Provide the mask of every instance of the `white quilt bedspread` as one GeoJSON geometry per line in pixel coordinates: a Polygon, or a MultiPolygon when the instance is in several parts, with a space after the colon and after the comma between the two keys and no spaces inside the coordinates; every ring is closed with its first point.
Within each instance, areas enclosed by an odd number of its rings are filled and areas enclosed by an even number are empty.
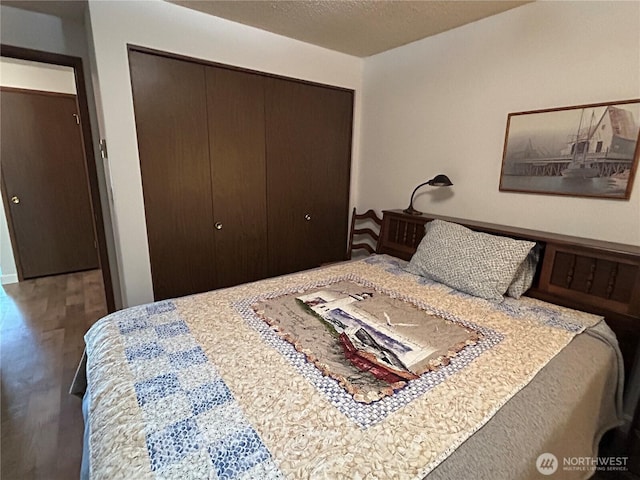
{"type": "Polygon", "coordinates": [[[91,401],[88,407],[89,434],[88,442],[91,478],[179,479],[338,478],[421,479],[471,436],[576,336],[601,320],[597,317],[527,298],[493,304],[405,272],[401,261],[383,255],[208,293],[136,307],[112,314],[96,323],[87,334],[87,378],[91,401]],[[429,313],[480,331],[482,339],[453,356],[450,363],[413,380],[394,394],[368,404],[355,401],[352,396],[267,325],[251,308],[257,301],[347,280],[405,301],[429,313]]]}

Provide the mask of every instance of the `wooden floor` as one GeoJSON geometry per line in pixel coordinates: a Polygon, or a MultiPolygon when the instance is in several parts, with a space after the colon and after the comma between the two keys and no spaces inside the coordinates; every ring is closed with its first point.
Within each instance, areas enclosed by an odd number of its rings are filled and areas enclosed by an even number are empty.
{"type": "Polygon", "coordinates": [[[99,270],[43,278],[2,286],[0,290],[1,392],[1,479],[78,479],[80,470],[83,424],[80,399],[67,393],[84,347],[83,335],[95,321],[106,314],[106,308],[101,274],[99,270]]]}

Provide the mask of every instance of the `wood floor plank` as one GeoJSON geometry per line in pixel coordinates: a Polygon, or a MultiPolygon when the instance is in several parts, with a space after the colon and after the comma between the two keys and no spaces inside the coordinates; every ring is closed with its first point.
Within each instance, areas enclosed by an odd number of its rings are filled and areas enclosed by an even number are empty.
{"type": "Polygon", "coordinates": [[[0,290],[0,339],[2,388],[0,389],[1,417],[1,458],[0,479],[71,479],[79,477],[82,448],[83,425],[80,399],[67,393],[84,347],[83,337],[89,327],[107,313],[100,270],[35,279],[4,286],[0,290]]]}
{"type": "Polygon", "coordinates": [[[34,464],[36,471],[42,470],[51,465],[55,459],[56,451],[58,447],[57,440],[58,420],[60,405],[59,389],[51,388],[45,390],[32,392],[28,401],[27,420],[24,426],[25,431],[37,432],[37,435],[31,435],[27,443],[26,457],[34,464]]]}

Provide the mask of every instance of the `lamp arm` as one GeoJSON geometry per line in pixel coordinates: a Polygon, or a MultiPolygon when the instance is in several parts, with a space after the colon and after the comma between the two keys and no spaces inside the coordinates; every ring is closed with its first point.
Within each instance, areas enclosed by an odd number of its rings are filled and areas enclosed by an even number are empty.
{"type": "Polygon", "coordinates": [[[418,189],[428,184],[429,184],[430,180],[428,181],[423,183],[417,186],[412,193],[411,197],[410,198],[410,203],[409,207],[410,209],[413,208],[413,202],[414,196],[418,189]]]}
{"type": "Polygon", "coordinates": [[[410,198],[410,205],[402,212],[412,215],[421,215],[423,213],[413,208],[413,203],[414,197],[417,191],[422,187],[426,185],[437,186],[449,186],[454,185],[447,176],[442,174],[440,174],[432,179],[418,185],[413,191],[410,198]]]}

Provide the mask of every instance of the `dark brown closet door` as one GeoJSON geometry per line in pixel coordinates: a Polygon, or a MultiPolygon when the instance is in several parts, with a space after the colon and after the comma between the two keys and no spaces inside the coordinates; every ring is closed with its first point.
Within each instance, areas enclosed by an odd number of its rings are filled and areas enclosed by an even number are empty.
{"type": "Polygon", "coordinates": [[[157,300],[210,290],[216,287],[215,274],[211,179],[208,138],[205,69],[202,65],[135,51],[131,51],[129,56],[141,170],[154,295],[157,300]]]}
{"type": "Polygon", "coordinates": [[[267,246],[265,138],[264,115],[264,76],[220,68],[207,67],[207,101],[209,120],[209,133],[215,242],[217,283],[220,288],[263,278],[267,275],[267,246]]]}
{"type": "Polygon", "coordinates": [[[353,92],[278,79],[267,78],[265,92],[267,163],[268,233],[270,274],[276,275],[318,266],[322,263],[344,259],[346,248],[351,147],[353,92]]]}

